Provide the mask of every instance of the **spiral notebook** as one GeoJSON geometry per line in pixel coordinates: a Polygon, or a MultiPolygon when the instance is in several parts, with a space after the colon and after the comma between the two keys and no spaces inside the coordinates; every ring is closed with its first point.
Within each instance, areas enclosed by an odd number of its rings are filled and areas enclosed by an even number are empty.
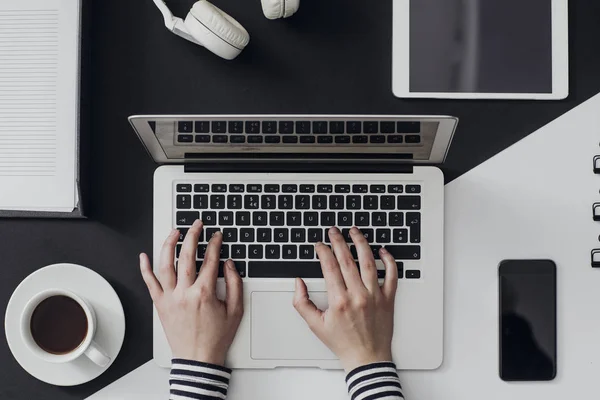
{"type": "Polygon", "coordinates": [[[0,6],[0,216],[81,216],[79,189],[79,142],[81,13],[81,0],[3,0],[0,6]]]}

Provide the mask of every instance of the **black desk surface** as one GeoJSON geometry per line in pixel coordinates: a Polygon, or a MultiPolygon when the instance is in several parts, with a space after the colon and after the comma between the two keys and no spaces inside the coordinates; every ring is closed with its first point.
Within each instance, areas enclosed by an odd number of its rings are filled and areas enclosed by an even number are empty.
{"type": "MultiPolygon", "coordinates": [[[[241,113],[448,114],[460,117],[461,122],[444,169],[449,182],[600,91],[600,2],[593,0],[570,1],[570,97],[564,102],[399,100],[391,94],[391,69],[392,1],[304,0],[300,12],[289,20],[269,21],[263,17],[259,2],[216,2],[240,21],[251,34],[251,43],[237,60],[228,63],[165,31],[159,12],[150,0],[104,0],[91,2],[91,84],[89,93],[91,128],[87,133],[91,146],[89,161],[89,221],[0,220],[0,307],[3,316],[12,291],[27,275],[46,265],[69,261],[89,267],[103,275],[115,288],[124,306],[127,324],[125,341],[119,357],[106,373],[90,383],[75,388],[56,388],[35,380],[22,370],[10,353],[4,335],[0,341],[0,399],[83,399],[152,358],[152,313],[151,302],[139,274],[137,258],[139,252],[152,250],[152,177],[156,165],[147,155],[127,121],[128,115],[142,113],[241,113]]],[[[172,0],[172,9],[179,15],[185,15],[193,0],[172,0]]]]}

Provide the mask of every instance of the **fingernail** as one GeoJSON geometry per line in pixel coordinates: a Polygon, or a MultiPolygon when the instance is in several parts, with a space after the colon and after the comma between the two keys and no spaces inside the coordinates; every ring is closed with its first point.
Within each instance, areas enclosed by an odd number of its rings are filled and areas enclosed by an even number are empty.
{"type": "Polygon", "coordinates": [[[316,247],[323,245],[323,243],[319,241],[319,242],[316,243],[315,246],[316,247]]]}
{"type": "Polygon", "coordinates": [[[196,219],[193,224],[194,228],[195,227],[201,224],[202,221],[200,219],[196,219]]]}
{"type": "Polygon", "coordinates": [[[388,251],[383,247],[379,250],[380,252],[380,254],[388,254],[388,251]]]}
{"type": "Polygon", "coordinates": [[[296,278],[295,281],[295,287],[297,291],[300,287],[299,278],[296,278]]]}
{"type": "Polygon", "coordinates": [[[217,231],[214,235],[215,237],[220,236],[222,236],[222,232],[221,231],[217,231]]]}
{"type": "Polygon", "coordinates": [[[359,234],[360,232],[357,227],[352,227],[350,231],[351,234],[359,234]]]}
{"type": "Polygon", "coordinates": [[[337,227],[332,227],[329,229],[329,233],[339,234],[339,231],[337,227]]]}

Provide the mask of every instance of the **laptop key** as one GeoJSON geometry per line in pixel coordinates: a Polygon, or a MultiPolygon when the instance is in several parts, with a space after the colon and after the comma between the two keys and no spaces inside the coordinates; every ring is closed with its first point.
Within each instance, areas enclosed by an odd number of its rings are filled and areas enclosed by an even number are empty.
{"type": "Polygon", "coordinates": [[[320,261],[290,261],[283,263],[280,261],[250,261],[248,264],[248,276],[254,278],[293,278],[297,277],[304,278],[323,278],[320,261]]]}
{"type": "Polygon", "coordinates": [[[329,136],[318,136],[317,138],[317,142],[321,144],[329,144],[333,143],[333,137],[329,136]]]}
{"type": "Polygon", "coordinates": [[[310,196],[308,195],[296,195],[295,198],[295,208],[299,210],[305,210],[310,209],[310,196]]]}
{"type": "Polygon", "coordinates": [[[408,230],[406,229],[394,229],[393,232],[393,242],[396,243],[408,243],[408,230]]]}
{"type": "Polygon", "coordinates": [[[380,208],[383,210],[391,210],[395,209],[396,202],[395,201],[395,197],[393,196],[381,196],[380,201],[380,208]]]}
{"type": "Polygon", "coordinates": [[[344,196],[334,195],[329,197],[329,208],[333,210],[339,210],[344,209],[344,196]]]}
{"type": "Polygon", "coordinates": [[[329,132],[332,134],[341,134],[345,133],[345,123],[342,121],[331,121],[330,124],[329,132]]]}
{"type": "Polygon", "coordinates": [[[421,137],[418,135],[406,135],[405,140],[407,144],[419,144],[421,141],[421,137]]]}
{"type": "Polygon", "coordinates": [[[261,198],[261,204],[263,209],[269,210],[276,209],[276,196],[274,195],[262,195],[261,198]]]}
{"type": "Polygon", "coordinates": [[[362,133],[362,122],[358,121],[348,121],[346,125],[346,129],[347,133],[352,134],[358,134],[362,133]]]}
{"type": "Polygon", "coordinates": [[[350,193],[350,185],[335,185],[334,189],[336,193],[350,193]]]}
{"type": "Polygon", "coordinates": [[[421,258],[421,247],[416,245],[401,246],[399,245],[387,245],[386,250],[397,260],[417,260],[421,258]]]}
{"type": "Polygon", "coordinates": [[[353,185],[352,188],[353,193],[361,194],[368,193],[368,186],[366,185],[353,185]]]}
{"type": "Polygon", "coordinates": [[[390,226],[403,226],[404,224],[404,214],[401,212],[391,212],[389,215],[389,222],[390,226]]]}
{"type": "Polygon", "coordinates": [[[192,185],[190,184],[180,184],[176,185],[176,191],[180,193],[190,193],[192,190],[192,185]]]}
{"type": "Polygon", "coordinates": [[[232,144],[241,144],[245,143],[246,139],[246,137],[245,136],[237,135],[232,135],[230,138],[232,144]]]}
{"type": "Polygon", "coordinates": [[[265,134],[276,134],[277,132],[277,122],[275,121],[263,121],[262,124],[262,133],[265,134]]]}
{"type": "Polygon", "coordinates": [[[241,209],[242,207],[242,196],[240,195],[228,195],[227,198],[227,208],[230,209],[241,209]]]}
{"type": "Polygon", "coordinates": [[[210,203],[211,209],[225,209],[226,204],[225,203],[225,195],[211,195],[210,199],[210,203]]]}
{"type": "Polygon", "coordinates": [[[351,138],[352,137],[344,135],[346,136],[336,136],[335,139],[335,143],[338,144],[348,144],[351,142],[351,138]]]}
{"type": "Polygon", "coordinates": [[[196,121],[195,124],[195,133],[209,133],[210,131],[210,122],[208,121],[196,121]]]}
{"type": "Polygon", "coordinates": [[[178,135],[177,137],[177,141],[180,143],[193,143],[194,139],[194,136],[192,135],[178,135]]]}
{"type": "Polygon", "coordinates": [[[367,195],[369,196],[364,196],[364,204],[363,206],[365,210],[374,210],[379,209],[378,203],[379,204],[378,198],[377,196],[367,195]]]}
{"type": "Polygon", "coordinates": [[[199,244],[197,250],[197,258],[202,259],[204,259],[207,249],[208,244],[199,244]]]}
{"type": "Polygon", "coordinates": [[[258,226],[266,226],[267,224],[267,212],[260,211],[257,211],[253,212],[253,225],[258,226]]]}
{"type": "Polygon", "coordinates": [[[193,127],[194,125],[192,121],[179,121],[178,124],[178,132],[181,133],[192,133],[194,128],[193,127]]]}
{"type": "Polygon", "coordinates": [[[255,241],[255,232],[254,228],[242,228],[240,231],[240,241],[244,243],[251,243],[255,241]]]}
{"type": "Polygon", "coordinates": [[[377,229],[375,234],[376,240],[376,242],[381,243],[390,243],[391,241],[391,233],[390,229],[386,228],[382,228],[384,229],[377,229]]]}
{"type": "Polygon", "coordinates": [[[322,184],[317,186],[317,192],[320,193],[332,193],[333,191],[333,185],[322,184]]]}
{"type": "Polygon", "coordinates": [[[348,243],[353,243],[353,241],[350,235],[350,229],[348,228],[343,228],[341,232],[347,244],[348,243]]]}
{"type": "Polygon", "coordinates": [[[197,194],[195,195],[194,196],[194,208],[198,209],[199,210],[206,210],[208,207],[208,195],[204,194],[197,194]]]}
{"type": "Polygon", "coordinates": [[[281,250],[280,245],[267,245],[265,248],[265,258],[268,259],[280,259],[281,257],[281,250]]]}
{"type": "Polygon", "coordinates": [[[321,226],[330,227],[334,226],[335,224],[335,213],[333,212],[325,212],[321,213],[321,226]]]}
{"type": "Polygon", "coordinates": [[[272,230],[269,228],[259,228],[257,231],[257,242],[264,243],[268,243],[272,241],[272,230]]]}
{"type": "Polygon", "coordinates": [[[309,229],[308,230],[308,234],[307,241],[310,243],[316,243],[322,241],[323,241],[323,229],[311,228],[309,229]]]}
{"type": "Polygon", "coordinates": [[[285,222],[284,220],[285,216],[284,212],[270,212],[270,220],[269,218],[270,225],[275,226],[284,226],[285,222]]]}
{"type": "Polygon", "coordinates": [[[305,212],[304,215],[304,225],[307,226],[318,226],[318,213],[316,212],[305,212]]]}
{"type": "Polygon", "coordinates": [[[421,206],[421,197],[419,196],[398,196],[398,198],[397,209],[402,210],[420,210],[421,206]]]}
{"type": "Polygon", "coordinates": [[[387,226],[387,214],[384,212],[374,212],[372,215],[372,225],[375,226],[387,226]]]}
{"type": "Polygon", "coordinates": [[[348,210],[360,210],[361,208],[361,196],[356,196],[352,195],[354,196],[347,196],[346,201],[346,206],[348,210]]]}
{"type": "Polygon", "coordinates": [[[278,208],[284,210],[288,210],[293,209],[293,196],[291,195],[279,195],[278,198],[278,208]]]}
{"type": "Polygon", "coordinates": [[[376,194],[381,194],[386,193],[386,189],[385,185],[371,185],[370,188],[370,192],[376,194]]]}
{"type": "Polygon", "coordinates": [[[406,193],[412,194],[416,194],[421,193],[421,186],[419,185],[407,185],[406,188],[406,193]]]}
{"type": "Polygon", "coordinates": [[[266,185],[265,186],[265,193],[279,193],[280,189],[279,185],[275,184],[268,184],[266,185]]]}
{"type": "Polygon", "coordinates": [[[278,228],[274,230],[274,239],[273,241],[277,243],[285,243],[289,241],[289,229],[287,228],[278,228]]]}
{"type": "Polygon", "coordinates": [[[260,184],[248,184],[247,187],[247,192],[250,193],[258,193],[262,192],[262,185],[260,184]]]}
{"type": "Polygon", "coordinates": [[[219,213],[219,225],[224,226],[232,226],[234,223],[234,219],[233,212],[229,211],[222,211],[220,212],[219,213]]]}
{"type": "Polygon", "coordinates": [[[374,230],[370,228],[366,228],[368,229],[361,229],[361,232],[369,244],[370,243],[374,243],[374,230]]]}
{"type": "Polygon", "coordinates": [[[302,259],[314,259],[315,252],[314,250],[314,246],[310,245],[301,245],[299,248],[299,258],[302,259]]]}
{"type": "Polygon", "coordinates": [[[294,122],[292,121],[280,121],[279,124],[279,133],[284,134],[293,134],[294,132],[294,122]]]}
{"type": "Polygon", "coordinates": [[[270,144],[277,144],[281,142],[281,137],[277,136],[266,136],[265,139],[265,143],[270,144]]]}
{"type": "Polygon", "coordinates": [[[238,259],[245,259],[246,257],[246,246],[244,245],[232,245],[231,250],[231,258],[235,260],[238,259]]]}
{"type": "Polygon", "coordinates": [[[379,123],[376,121],[366,121],[363,123],[364,129],[364,133],[370,134],[374,134],[379,133],[379,123]]]}
{"type": "Polygon", "coordinates": [[[393,144],[399,144],[403,143],[403,136],[399,135],[389,135],[387,138],[388,143],[393,144]]]}
{"type": "Polygon", "coordinates": [[[259,207],[259,196],[257,195],[245,195],[244,198],[244,208],[247,209],[258,209],[259,207]]]}
{"type": "Polygon", "coordinates": [[[410,243],[421,243],[421,213],[407,213],[406,218],[407,225],[410,226],[410,243]]]}
{"type": "Polygon", "coordinates": [[[261,245],[250,245],[248,249],[248,258],[251,259],[262,259],[263,257],[263,246],[261,245]]]}
{"type": "Polygon", "coordinates": [[[364,144],[368,143],[368,136],[364,135],[357,135],[352,137],[352,143],[357,144],[364,144]]]}
{"type": "Polygon", "coordinates": [[[388,193],[399,194],[399,193],[403,193],[403,185],[388,185],[388,193]]]}
{"type": "Polygon", "coordinates": [[[286,144],[293,144],[298,143],[298,137],[294,136],[284,136],[283,139],[283,143],[286,144]]]}
{"type": "Polygon", "coordinates": [[[316,189],[315,185],[308,185],[304,184],[306,185],[300,185],[300,193],[314,193],[316,189]]]}
{"type": "Polygon", "coordinates": [[[259,134],[261,130],[261,125],[260,121],[246,121],[245,124],[245,130],[246,134],[259,134]]]}
{"type": "Polygon", "coordinates": [[[300,143],[303,144],[312,144],[316,143],[316,138],[312,136],[301,136],[300,139],[300,143]]]}
{"type": "MultiPolygon", "coordinates": [[[[189,231],[189,228],[179,228],[179,227],[177,228],[179,232],[180,233],[178,242],[183,242],[186,236],[188,231],[189,231]]],[[[201,241],[203,240],[198,240],[201,241]]]]}
{"type": "Polygon", "coordinates": [[[371,245],[370,248],[372,252],[373,256],[375,260],[380,260],[381,258],[379,252],[382,246],[380,245],[371,245]]]}
{"type": "Polygon", "coordinates": [[[261,136],[248,136],[248,138],[247,140],[249,144],[259,144],[263,143],[263,137],[261,136]]]}
{"type": "Polygon", "coordinates": [[[328,123],[325,121],[314,121],[312,125],[313,127],[313,133],[316,134],[327,134],[328,132],[328,123]]]}
{"type": "Polygon", "coordinates": [[[195,184],[194,187],[194,192],[201,193],[205,193],[209,192],[209,185],[207,184],[195,184]]]}
{"type": "Polygon", "coordinates": [[[228,125],[229,125],[229,133],[243,133],[244,131],[244,125],[242,121],[230,121],[228,125]]]}
{"type": "Polygon", "coordinates": [[[210,135],[196,135],[195,138],[195,143],[210,143],[211,137],[210,135]]]}
{"type": "Polygon", "coordinates": [[[290,226],[300,226],[302,225],[302,221],[301,212],[288,212],[287,215],[287,225],[290,226]]]}
{"type": "Polygon", "coordinates": [[[306,240],[306,230],[303,228],[295,228],[291,230],[291,242],[294,243],[304,243],[306,240]]]}
{"type": "Polygon", "coordinates": [[[397,132],[400,133],[420,133],[421,131],[421,123],[419,122],[406,122],[402,121],[397,123],[397,132]]]}
{"type": "Polygon", "coordinates": [[[297,246],[295,245],[284,245],[282,249],[282,258],[285,259],[292,259],[292,260],[297,258],[297,246]]]}
{"type": "Polygon", "coordinates": [[[395,133],[396,131],[396,126],[395,122],[391,121],[383,121],[380,123],[381,129],[381,133],[395,133]]]}
{"type": "Polygon", "coordinates": [[[249,226],[251,222],[250,217],[250,212],[246,211],[239,211],[235,213],[236,215],[236,225],[241,226],[249,226]]]}
{"type": "MultiPolygon", "coordinates": [[[[297,134],[310,134],[311,132],[311,122],[309,121],[297,121],[295,124],[297,134]]],[[[301,141],[302,143],[302,138],[301,141]]]]}
{"type": "Polygon", "coordinates": [[[370,224],[370,214],[367,212],[357,212],[355,215],[355,225],[358,227],[365,226],[369,226],[370,224]]]}
{"type": "Polygon", "coordinates": [[[176,202],[176,207],[179,209],[191,209],[192,207],[192,196],[190,195],[177,195],[176,202]]]}
{"type": "Polygon", "coordinates": [[[226,135],[215,135],[212,137],[213,143],[217,143],[221,144],[228,143],[228,136],[226,135]]]}
{"type": "Polygon", "coordinates": [[[216,221],[217,216],[215,211],[206,211],[202,212],[202,219],[204,226],[215,226],[217,223],[217,219],[216,221]]]}
{"type": "Polygon", "coordinates": [[[343,227],[346,226],[351,226],[353,225],[352,218],[352,212],[339,212],[338,215],[338,225],[343,227]]]}
{"type": "Polygon", "coordinates": [[[221,230],[218,228],[207,228],[206,231],[206,240],[207,242],[210,241],[215,234],[221,230]]]}
{"type": "Polygon", "coordinates": [[[214,184],[211,186],[212,192],[223,192],[221,193],[227,192],[227,185],[223,184],[214,184]]]}
{"type": "Polygon", "coordinates": [[[227,123],[224,121],[213,121],[211,125],[212,131],[212,133],[227,133],[227,123]]]}
{"type": "Polygon", "coordinates": [[[312,208],[316,210],[320,210],[327,209],[327,197],[322,195],[317,195],[312,197],[312,208]]]}
{"type": "Polygon", "coordinates": [[[234,193],[243,193],[245,189],[243,184],[230,184],[229,187],[229,192],[234,193]]]}
{"type": "Polygon", "coordinates": [[[405,274],[407,280],[408,279],[420,279],[421,275],[421,272],[418,270],[407,270],[405,274]]]}
{"type": "Polygon", "coordinates": [[[191,226],[196,220],[200,218],[200,213],[196,211],[178,211],[176,214],[176,224],[182,226],[191,226]]]}
{"type": "Polygon", "coordinates": [[[232,242],[237,242],[238,240],[238,233],[237,228],[224,228],[223,231],[223,242],[231,243],[232,242]]]}
{"type": "Polygon", "coordinates": [[[281,186],[282,192],[283,193],[297,193],[298,189],[298,185],[292,184],[285,184],[281,186]]]}

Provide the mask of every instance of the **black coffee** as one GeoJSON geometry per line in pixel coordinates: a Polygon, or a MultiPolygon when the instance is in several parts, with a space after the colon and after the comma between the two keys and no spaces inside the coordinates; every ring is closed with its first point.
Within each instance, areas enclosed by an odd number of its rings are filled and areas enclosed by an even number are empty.
{"type": "Polygon", "coordinates": [[[88,326],[88,321],[85,312],[78,302],[67,296],[58,295],[45,299],[37,306],[32,315],[30,325],[31,334],[34,340],[40,348],[49,353],[60,355],[69,353],[77,348],[84,340],[87,334],[88,326]]]}

